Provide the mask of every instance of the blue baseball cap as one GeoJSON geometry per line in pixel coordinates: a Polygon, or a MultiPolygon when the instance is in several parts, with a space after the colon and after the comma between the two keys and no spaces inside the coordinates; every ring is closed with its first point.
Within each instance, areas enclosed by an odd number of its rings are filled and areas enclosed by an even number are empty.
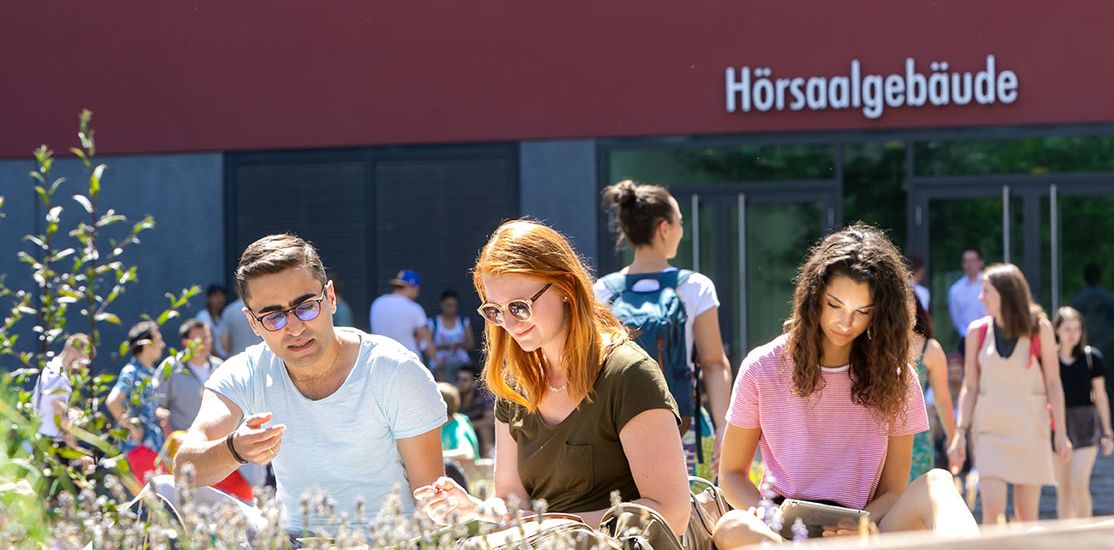
{"type": "Polygon", "coordinates": [[[401,270],[395,278],[389,281],[390,285],[399,287],[416,286],[420,286],[421,282],[420,276],[415,272],[411,270],[401,270]]]}

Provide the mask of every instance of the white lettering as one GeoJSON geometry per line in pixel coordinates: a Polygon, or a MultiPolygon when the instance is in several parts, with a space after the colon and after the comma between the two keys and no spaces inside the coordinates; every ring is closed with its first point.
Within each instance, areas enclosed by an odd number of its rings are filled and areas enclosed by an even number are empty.
{"type": "Polygon", "coordinates": [[[824,78],[814,77],[808,79],[806,86],[806,96],[809,109],[814,110],[821,110],[827,108],[827,97],[826,82],[824,78]]]}
{"type": "Polygon", "coordinates": [[[863,112],[866,117],[872,119],[877,119],[882,115],[884,103],[882,95],[882,91],[883,81],[881,76],[877,75],[867,75],[863,81],[863,112]]]}
{"type": "Polygon", "coordinates": [[[847,109],[850,105],[850,85],[848,77],[835,77],[829,80],[829,89],[828,93],[830,98],[830,106],[835,109],[847,109]]]}
{"type": "Polygon", "coordinates": [[[974,80],[975,84],[975,98],[978,103],[984,105],[993,103],[995,99],[995,59],[993,55],[988,55],[986,62],[986,70],[977,72],[974,80]]]}
{"type": "Polygon", "coordinates": [[[748,113],[750,109],[750,70],[748,66],[741,69],[741,79],[736,81],[736,70],[732,67],[728,67],[725,74],[726,86],[726,109],[728,113],[736,112],[736,95],[741,96],[742,104],[741,110],[748,113]]]}
{"type": "Polygon", "coordinates": [[[796,111],[802,110],[806,103],[806,99],[803,90],[805,80],[802,78],[795,78],[791,80],[790,88],[790,92],[793,97],[793,100],[789,107],[791,110],[796,111]]]}
{"type": "Polygon", "coordinates": [[[894,73],[871,74],[864,71],[860,60],[852,59],[847,74],[816,76],[798,76],[775,78],[771,67],[727,67],[724,74],[725,109],[728,113],[758,111],[762,112],[843,109],[858,109],[866,119],[879,119],[886,110],[906,107],[1008,104],[1016,102],[1019,97],[1020,78],[1016,72],[998,68],[995,56],[989,53],[985,59],[985,66],[977,71],[950,70],[950,63],[946,60],[929,62],[925,72],[919,72],[916,59],[909,57],[904,60],[904,66],[894,73]]]}
{"type": "Polygon", "coordinates": [[[997,80],[998,94],[998,99],[1001,103],[1010,104],[1017,100],[1018,94],[1018,77],[1012,70],[1005,70],[1000,73],[997,80]]]}
{"type": "Polygon", "coordinates": [[[904,104],[905,98],[905,81],[901,75],[894,74],[886,77],[884,82],[885,96],[885,102],[887,107],[894,108],[900,107],[904,104]]]}

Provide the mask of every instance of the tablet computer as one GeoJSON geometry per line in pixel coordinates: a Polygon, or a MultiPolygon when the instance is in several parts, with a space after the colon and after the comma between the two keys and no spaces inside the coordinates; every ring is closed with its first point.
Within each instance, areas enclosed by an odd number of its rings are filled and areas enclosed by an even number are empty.
{"type": "Polygon", "coordinates": [[[850,529],[858,529],[862,518],[869,520],[870,516],[869,512],[861,510],[794,499],[785,499],[780,506],[782,525],[781,536],[788,540],[792,540],[793,536],[792,527],[799,517],[808,529],[809,538],[820,538],[824,530],[837,528],[850,529]]]}

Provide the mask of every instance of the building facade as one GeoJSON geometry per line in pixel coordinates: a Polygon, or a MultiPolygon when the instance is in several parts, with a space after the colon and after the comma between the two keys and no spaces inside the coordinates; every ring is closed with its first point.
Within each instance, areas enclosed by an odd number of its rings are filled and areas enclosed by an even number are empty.
{"type": "MultiPolygon", "coordinates": [[[[1114,63],[1107,54],[1114,6],[1098,1],[1073,2],[1053,9],[1037,1],[908,4],[783,2],[757,5],[716,0],[693,5],[654,1],[628,5],[580,2],[426,6],[348,1],[313,6],[271,2],[133,7],[77,4],[10,7],[2,25],[0,191],[7,201],[0,231],[0,268],[14,285],[30,281],[14,255],[41,219],[28,176],[30,152],[42,142],[61,152],[73,145],[77,111],[92,109],[99,151],[109,166],[103,202],[130,216],[154,215],[158,225],[133,253],[143,283],[122,298],[118,312],[126,322],[165,306],[164,292],[215,281],[226,282],[244,245],[269,232],[293,231],[317,243],[327,264],[344,280],[345,297],[365,327],[367,306],[399,269],[415,269],[425,280],[422,303],[432,314],[442,288],[460,291],[465,312],[479,305],[468,273],[478,248],[500,221],[525,215],[544,220],[565,232],[602,273],[623,265],[598,198],[603,186],[627,178],[667,185],[681,203],[687,231],[676,263],[708,273],[720,289],[722,333],[733,362],[781,329],[797,264],[818,236],[853,220],[881,225],[906,251],[926,257],[937,327],[947,347],[946,289],[959,275],[960,248],[979,245],[989,261],[1010,261],[1022,267],[1046,308],[1066,302],[1082,288],[1081,267],[1092,260],[1114,275],[1114,123],[1114,63]]],[[[63,196],[79,192],[83,174],[75,160],[61,160],[56,171],[70,178],[63,196]]]]}

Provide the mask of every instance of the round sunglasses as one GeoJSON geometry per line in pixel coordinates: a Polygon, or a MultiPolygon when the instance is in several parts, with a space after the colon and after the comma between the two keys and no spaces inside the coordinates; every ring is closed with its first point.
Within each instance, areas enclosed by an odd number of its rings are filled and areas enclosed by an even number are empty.
{"type": "Polygon", "coordinates": [[[244,307],[265,329],[271,332],[275,332],[283,329],[287,325],[288,314],[292,313],[299,319],[304,322],[309,322],[315,320],[319,315],[321,311],[321,305],[326,296],[327,284],[319,297],[309,299],[291,308],[270,312],[261,316],[258,316],[248,308],[244,307]]]}
{"type": "Polygon", "coordinates": [[[486,302],[480,306],[477,310],[486,320],[497,325],[503,324],[504,320],[504,310],[517,320],[524,322],[530,320],[532,316],[532,304],[542,296],[553,284],[549,283],[529,299],[519,299],[510,301],[504,306],[490,302],[486,302]]]}

